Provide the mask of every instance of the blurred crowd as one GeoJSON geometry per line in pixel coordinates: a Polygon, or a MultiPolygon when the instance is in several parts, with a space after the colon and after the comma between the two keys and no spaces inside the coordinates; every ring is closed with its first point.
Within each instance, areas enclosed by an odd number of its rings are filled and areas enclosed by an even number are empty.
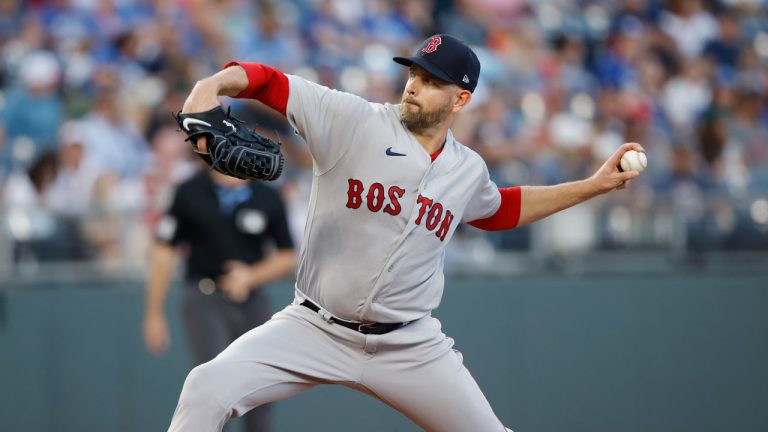
{"type": "MultiPolygon", "coordinates": [[[[440,32],[455,34],[476,48],[482,64],[481,81],[471,104],[454,129],[458,139],[484,156],[498,185],[548,184],[586,177],[624,141],[642,142],[648,153],[649,168],[625,193],[591,204],[587,221],[597,233],[590,246],[609,247],[662,244],[682,225],[687,248],[768,248],[768,11],[765,0],[535,0],[0,0],[0,208],[7,255],[13,260],[78,259],[118,262],[128,256],[141,257],[175,186],[201,167],[172,120],[196,80],[215,72],[230,60],[258,61],[377,102],[398,102],[406,75],[390,58],[409,53],[428,35],[440,32]]],[[[237,115],[284,144],[288,170],[276,184],[288,203],[294,237],[300,241],[311,176],[311,159],[280,116],[249,101],[225,100],[237,115]]],[[[464,227],[458,238],[479,239],[497,249],[531,247],[527,231],[485,236],[464,227]]]]}

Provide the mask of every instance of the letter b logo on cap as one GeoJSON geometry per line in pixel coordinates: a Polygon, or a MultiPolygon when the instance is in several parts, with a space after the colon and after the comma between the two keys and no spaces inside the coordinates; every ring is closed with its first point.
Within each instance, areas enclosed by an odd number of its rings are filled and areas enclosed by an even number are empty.
{"type": "Polygon", "coordinates": [[[431,53],[437,50],[438,46],[442,43],[441,37],[437,36],[433,36],[429,42],[422,50],[423,52],[427,53],[431,53]]]}

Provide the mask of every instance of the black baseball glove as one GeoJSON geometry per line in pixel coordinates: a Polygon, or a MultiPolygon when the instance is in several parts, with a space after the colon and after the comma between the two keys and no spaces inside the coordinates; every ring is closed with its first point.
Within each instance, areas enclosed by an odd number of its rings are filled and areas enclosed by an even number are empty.
{"type": "Polygon", "coordinates": [[[280,151],[280,144],[273,141],[247,128],[244,122],[230,115],[229,110],[225,113],[220,105],[208,111],[184,114],[176,113],[175,118],[181,129],[187,136],[186,141],[190,141],[194,150],[211,168],[228,175],[243,179],[274,180],[281,175],[284,164],[284,158],[280,151]],[[197,142],[200,137],[206,138],[207,152],[200,151],[197,142]]]}

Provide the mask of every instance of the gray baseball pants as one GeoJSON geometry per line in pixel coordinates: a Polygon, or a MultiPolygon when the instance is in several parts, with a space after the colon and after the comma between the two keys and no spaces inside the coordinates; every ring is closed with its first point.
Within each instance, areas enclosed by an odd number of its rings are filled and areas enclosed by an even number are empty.
{"type": "Polygon", "coordinates": [[[186,379],[169,431],[202,432],[221,431],[227,421],[265,403],[284,399],[321,384],[339,384],[373,396],[404,414],[426,431],[445,432],[502,432],[506,431],[468,370],[463,365],[461,353],[453,349],[453,340],[441,333],[441,323],[430,315],[384,335],[366,335],[326,321],[319,314],[299,305],[299,298],[291,305],[277,313],[265,324],[250,331],[236,340],[214,359],[193,369],[186,379]]]}

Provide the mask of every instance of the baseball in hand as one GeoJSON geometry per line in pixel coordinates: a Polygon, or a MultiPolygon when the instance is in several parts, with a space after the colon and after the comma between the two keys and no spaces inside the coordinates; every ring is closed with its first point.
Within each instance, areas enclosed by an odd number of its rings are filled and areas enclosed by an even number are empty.
{"type": "Polygon", "coordinates": [[[640,172],[644,171],[647,165],[647,158],[645,152],[639,152],[635,150],[629,150],[623,154],[620,163],[620,170],[625,172],[634,170],[640,172]]]}

